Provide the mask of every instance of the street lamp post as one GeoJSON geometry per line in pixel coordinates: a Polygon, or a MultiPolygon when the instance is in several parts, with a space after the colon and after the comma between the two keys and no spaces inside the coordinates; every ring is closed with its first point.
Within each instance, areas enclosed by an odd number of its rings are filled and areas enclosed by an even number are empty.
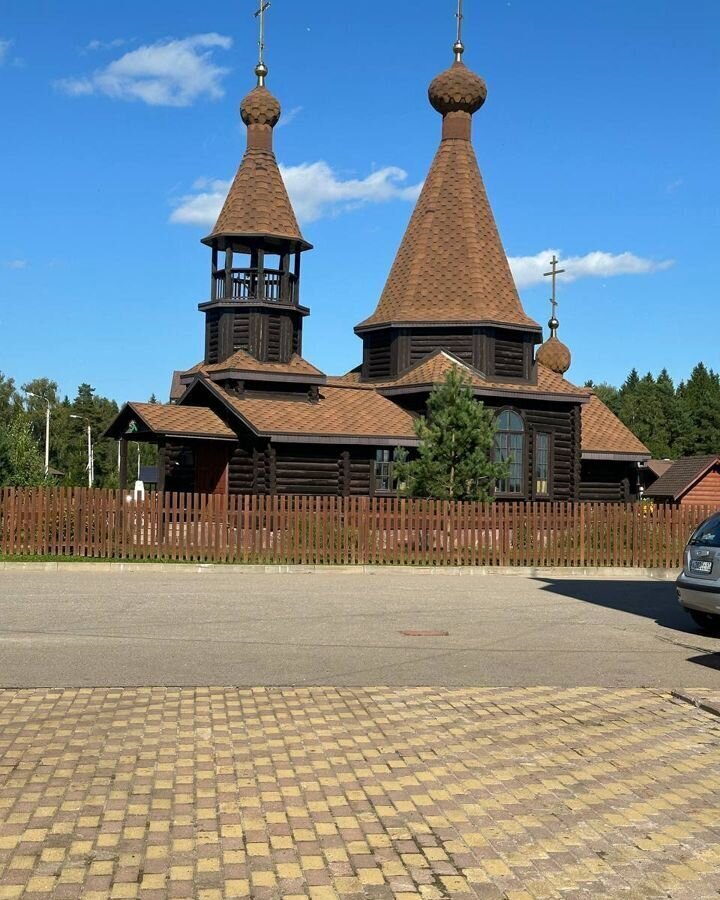
{"type": "Polygon", "coordinates": [[[88,486],[92,489],[94,477],[94,458],[92,439],[91,425],[89,419],[79,415],[71,414],[70,418],[84,421],[86,423],[87,433],[87,460],[88,486]]]}
{"type": "Polygon", "coordinates": [[[45,437],[45,473],[46,479],[49,475],[49,460],[50,438],[50,429],[51,403],[49,399],[40,395],[38,395],[30,391],[25,391],[26,395],[42,401],[46,403],[46,414],[45,437]]]}

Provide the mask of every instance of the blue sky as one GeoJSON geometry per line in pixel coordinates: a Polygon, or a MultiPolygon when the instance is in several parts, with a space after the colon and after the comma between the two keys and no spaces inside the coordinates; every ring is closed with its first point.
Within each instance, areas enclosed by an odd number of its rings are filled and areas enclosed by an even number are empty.
{"type": "MultiPolygon", "coordinates": [[[[203,355],[203,321],[196,304],[208,298],[210,259],[199,239],[210,229],[185,221],[206,217],[221,183],[232,177],[242,154],[245,136],[236,109],[251,85],[256,53],[255,0],[216,4],[163,0],[110,4],[89,0],[0,0],[0,107],[3,111],[0,180],[0,370],[20,381],[47,375],[71,394],[83,380],[119,401],[167,395],[171,371],[197,363],[203,355]]],[[[718,339],[720,98],[716,46],[720,25],[720,5],[711,0],[680,4],[672,0],[465,0],[466,62],[488,81],[489,99],[474,121],[476,151],[508,254],[515,262],[526,311],[544,325],[548,317],[548,286],[535,283],[536,256],[554,248],[574,260],[575,279],[560,285],[561,336],[573,350],[572,380],[620,381],[633,365],[642,371],[666,368],[680,380],[698,359],[719,367],[718,339]]],[[[305,326],[305,356],[329,373],[342,373],[359,362],[361,345],[351,328],[373,311],[412,209],[413,190],[425,176],[439,140],[440,119],[427,103],[426,86],[450,61],[454,30],[454,0],[366,0],[361,4],[312,0],[273,0],[268,15],[268,84],[281,101],[286,119],[274,141],[314,251],[304,255],[303,300],[313,311],[305,326]]]]}

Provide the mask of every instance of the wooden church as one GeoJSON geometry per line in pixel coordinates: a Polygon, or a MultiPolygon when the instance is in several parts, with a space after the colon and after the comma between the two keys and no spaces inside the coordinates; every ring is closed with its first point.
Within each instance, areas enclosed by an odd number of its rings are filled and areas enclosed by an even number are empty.
{"type": "Polygon", "coordinates": [[[576,387],[564,377],[571,363],[570,351],[557,337],[558,322],[553,313],[550,337],[543,343],[542,329],[523,310],[485,189],[471,141],[472,119],[488,95],[485,82],[462,63],[464,44],[457,40],[453,64],[431,82],[429,102],[443,119],[440,145],[377,306],[354,328],[363,345],[362,364],[341,376],[327,376],[303,357],[303,326],[310,311],[301,301],[301,256],[312,248],[301,232],[273,153],[273,130],[281,116],[281,105],[265,85],[267,70],[262,60],[256,69],[258,84],[242,101],[241,114],[247,129],[247,149],[212,233],[202,241],[210,249],[210,297],[198,307],[205,317],[204,361],[174,375],[170,404],[126,403],[106,435],[120,441],[120,486],[127,485],[127,441],[151,441],[159,447],[159,490],[212,493],[376,495],[394,493],[393,458],[396,447],[417,447],[413,420],[423,412],[430,392],[454,366],[464,370],[478,399],[497,412],[496,455],[510,461],[509,476],[495,487],[499,499],[528,500],[629,499],[637,494],[638,468],[651,454],[590,389],[576,387]]]}

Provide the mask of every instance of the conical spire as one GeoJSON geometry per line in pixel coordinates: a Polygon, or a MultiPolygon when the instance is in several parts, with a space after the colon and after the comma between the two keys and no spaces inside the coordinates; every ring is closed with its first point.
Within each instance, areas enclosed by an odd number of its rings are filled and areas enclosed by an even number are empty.
{"type": "MultiPolygon", "coordinates": [[[[204,242],[211,243],[220,236],[263,235],[296,241],[305,248],[311,247],[303,238],[273,151],[273,130],[281,115],[280,103],[264,84],[268,71],[263,58],[263,25],[261,24],[260,58],[255,70],[257,85],[242,101],[240,108],[241,117],[247,128],[247,149],[211,235],[204,242]]],[[[262,14],[267,6],[261,4],[262,14]]]]}
{"type": "Polygon", "coordinates": [[[360,330],[385,324],[421,322],[495,323],[539,330],[539,326],[525,314],[517,292],[484,186],[471,141],[472,116],[485,102],[487,91],[484,81],[465,66],[461,59],[465,48],[459,35],[454,47],[455,60],[451,67],[436,77],[429,87],[430,104],[443,116],[442,140],[375,312],[358,326],[360,330]]]}

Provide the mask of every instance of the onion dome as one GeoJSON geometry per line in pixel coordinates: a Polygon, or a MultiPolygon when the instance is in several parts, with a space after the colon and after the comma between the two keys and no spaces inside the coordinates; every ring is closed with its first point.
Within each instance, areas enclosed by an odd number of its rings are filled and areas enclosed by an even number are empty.
{"type": "Polygon", "coordinates": [[[255,125],[264,125],[273,128],[280,119],[281,107],[276,97],[264,86],[257,86],[242,100],[240,108],[242,121],[248,126],[255,125]]]}
{"type": "Polygon", "coordinates": [[[465,66],[461,60],[457,59],[452,66],[434,78],[429,87],[428,94],[431,105],[440,113],[445,116],[451,113],[462,112],[472,115],[481,108],[487,97],[487,87],[484,80],[465,66]]]}
{"type": "Polygon", "coordinates": [[[541,346],[538,350],[536,356],[537,362],[554,372],[563,376],[571,366],[571,353],[568,347],[558,339],[557,334],[559,323],[557,319],[553,317],[548,323],[551,331],[551,336],[541,346]]]}

